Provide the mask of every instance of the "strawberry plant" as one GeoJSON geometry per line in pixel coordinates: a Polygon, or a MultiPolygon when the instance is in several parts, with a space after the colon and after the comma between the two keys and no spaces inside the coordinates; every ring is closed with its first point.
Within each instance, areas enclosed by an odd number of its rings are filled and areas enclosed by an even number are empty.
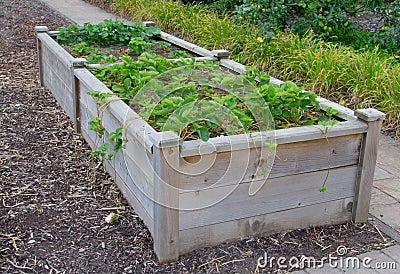
{"type": "Polygon", "coordinates": [[[171,50],[171,44],[165,41],[154,40],[161,30],[152,26],[146,27],[141,23],[129,23],[118,20],[106,20],[96,25],[87,23],[82,26],[72,25],[60,29],[57,37],[57,41],[66,47],[74,57],[84,57],[89,64],[108,64],[115,63],[121,58],[128,55],[133,57],[146,53],[164,52],[165,56],[169,55],[171,58],[192,57],[182,50],[171,50]],[[113,48],[107,48],[107,46],[113,46],[113,48]]]}
{"type": "Polygon", "coordinates": [[[135,37],[141,37],[147,41],[160,33],[160,29],[152,26],[148,27],[145,26],[141,23],[133,23],[120,20],[105,20],[97,24],[86,23],[82,26],[76,25],[70,25],[60,29],[57,38],[57,43],[64,45],[71,45],[81,43],[83,42],[88,45],[96,46],[119,45],[126,45],[135,37]]]}
{"type": "MultiPolygon", "coordinates": [[[[168,50],[170,44],[166,42],[155,41],[151,38],[159,33],[159,29],[151,27],[145,27],[139,23],[134,24],[121,21],[106,20],[96,26],[89,23],[79,26],[73,25],[60,30],[58,37],[59,42],[69,45],[74,54],[85,57],[92,62],[103,63],[116,62],[115,56],[104,54],[92,46],[102,46],[123,44],[127,45],[128,53],[138,54],[137,59],[123,54],[119,58],[121,62],[108,66],[102,66],[92,69],[93,74],[107,85],[116,95],[129,104],[157,130],[173,130],[184,139],[200,138],[204,141],[222,134],[234,134],[251,132],[259,129],[259,123],[253,113],[258,111],[250,108],[246,103],[246,98],[251,101],[265,101],[275,120],[275,128],[283,128],[302,125],[317,124],[320,118],[317,113],[320,109],[314,93],[304,91],[293,83],[288,82],[280,86],[269,85],[269,76],[265,73],[249,67],[241,80],[256,86],[258,90],[252,94],[239,94],[236,90],[240,89],[244,84],[238,85],[229,73],[223,73],[218,70],[207,78],[201,78],[191,65],[195,63],[194,58],[190,58],[184,51],[176,50],[168,54],[176,60],[167,59],[153,52],[158,49],[168,50]],[[139,90],[157,76],[165,72],[178,67],[185,67],[186,71],[185,76],[175,76],[168,80],[167,86],[172,91],[162,98],[152,95],[132,103],[132,99],[136,97],[139,90]]],[[[265,1],[264,5],[269,5],[267,9],[257,5],[257,9],[264,13],[275,12],[279,8],[287,11],[282,1],[271,2],[265,1]]],[[[101,139],[104,134],[104,128],[101,123],[101,117],[95,117],[90,122],[90,129],[95,131],[101,139]]],[[[119,149],[123,146],[122,129],[109,135],[109,140],[115,143],[114,147],[119,149]]],[[[106,104],[108,98],[111,94],[104,95],[94,91],[89,94],[94,96],[99,104],[106,104]]],[[[95,151],[98,157],[107,158],[112,154],[105,154],[109,149],[106,143],[95,151]]],[[[205,62],[195,68],[208,67],[217,67],[218,63],[205,62]]],[[[255,1],[245,0],[243,4],[253,6],[255,1]]],[[[162,89],[159,85],[154,90],[162,89]]]]}
{"type": "MultiPolygon", "coordinates": [[[[209,138],[224,134],[235,134],[249,132],[257,129],[257,122],[252,112],[246,105],[242,96],[228,91],[224,88],[232,83],[232,74],[228,74],[217,71],[211,76],[214,82],[220,83],[220,87],[209,84],[207,79],[187,75],[198,75],[190,65],[194,64],[194,59],[181,59],[177,62],[151,53],[144,53],[135,60],[127,56],[121,58],[123,64],[116,64],[110,67],[100,67],[92,70],[95,76],[102,81],[146,120],[151,126],[160,131],[173,130],[185,140],[199,138],[205,141],[209,138]],[[176,76],[168,79],[167,88],[172,91],[163,97],[153,93],[149,96],[138,99],[137,92],[146,84],[155,77],[166,71],[184,66],[186,70],[185,76],[176,76]],[[208,118],[203,120],[199,115],[199,113],[208,118]],[[217,106],[222,107],[223,111],[219,111],[217,106]],[[227,125],[226,121],[235,122],[227,125]],[[135,98],[135,102],[130,101],[135,98]]],[[[317,113],[320,109],[314,93],[305,91],[290,81],[280,86],[270,85],[268,74],[249,67],[244,75],[246,81],[257,86],[259,92],[274,116],[276,128],[284,128],[292,126],[309,125],[318,123],[319,119],[317,113]]],[[[196,68],[218,66],[218,63],[206,62],[196,68]]],[[[153,87],[154,91],[163,89],[161,84],[156,82],[158,86],[153,87]]]]}

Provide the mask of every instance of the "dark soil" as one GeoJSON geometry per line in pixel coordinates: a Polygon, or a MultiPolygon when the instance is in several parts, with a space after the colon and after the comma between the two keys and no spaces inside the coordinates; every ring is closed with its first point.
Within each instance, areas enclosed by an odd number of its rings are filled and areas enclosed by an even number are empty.
{"type": "MultiPolygon", "coordinates": [[[[152,248],[152,239],[147,229],[115,188],[112,179],[107,176],[87,152],[89,148],[81,137],[74,133],[72,124],[47,90],[41,87],[38,81],[37,60],[34,29],[34,25],[45,25],[52,29],[69,24],[69,21],[36,0],[1,0],[0,5],[0,197],[0,273],[142,273],[146,272],[199,273],[223,272],[228,273],[248,273],[256,271],[257,259],[267,251],[269,257],[311,255],[317,258],[333,254],[339,245],[347,246],[349,253],[360,253],[390,245],[391,241],[383,238],[372,224],[358,225],[350,224],[303,229],[262,237],[254,237],[209,248],[204,248],[180,257],[178,262],[159,266],[152,248]],[[112,212],[118,215],[118,224],[109,224],[104,219],[112,212]]],[[[258,271],[278,272],[277,267],[262,269],[258,271]]]]}

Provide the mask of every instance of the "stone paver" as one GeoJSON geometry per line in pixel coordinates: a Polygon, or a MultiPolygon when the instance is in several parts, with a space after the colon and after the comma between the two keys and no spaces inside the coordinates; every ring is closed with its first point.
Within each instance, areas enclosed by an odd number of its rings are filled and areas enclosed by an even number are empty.
{"type": "Polygon", "coordinates": [[[400,178],[389,178],[391,179],[386,179],[374,181],[374,186],[382,191],[387,194],[396,199],[396,200],[400,202],[400,178]]]}
{"type": "Polygon", "coordinates": [[[398,232],[400,232],[400,203],[396,199],[391,196],[387,195],[386,193],[375,187],[372,190],[370,209],[370,214],[384,223],[394,229],[398,232]]]}
{"type": "MultiPolygon", "coordinates": [[[[389,256],[390,257],[398,262],[400,262],[400,245],[395,245],[382,250],[382,252],[389,256]]],[[[399,270],[400,273],[400,266],[399,264],[397,269],[399,270]]]]}
{"type": "Polygon", "coordinates": [[[381,144],[379,145],[377,162],[378,166],[388,172],[394,175],[397,175],[397,177],[400,177],[400,162],[399,164],[400,156],[400,142],[392,143],[388,143],[387,141],[385,142],[381,142],[381,144]]]}
{"type": "Polygon", "coordinates": [[[377,165],[375,170],[374,177],[374,181],[377,181],[387,179],[395,178],[396,177],[392,174],[381,168],[377,165]]]}
{"type": "Polygon", "coordinates": [[[374,206],[389,205],[391,204],[394,205],[399,202],[396,199],[391,196],[388,195],[377,187],[373,187],[371,193],[371,204],[370,209],[374,204],[374,206]]]}

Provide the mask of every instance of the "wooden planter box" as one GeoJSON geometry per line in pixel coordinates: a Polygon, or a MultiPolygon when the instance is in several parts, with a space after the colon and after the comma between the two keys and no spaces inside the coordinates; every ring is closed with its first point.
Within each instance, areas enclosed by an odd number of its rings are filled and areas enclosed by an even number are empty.
{"type": "MultiPolygon", "coordinates": [[[[378,139],[384,114],[374,109],[364,109],[353,111],[319,97],[322,110],[331,107],[339,111],[338,115],[343,121],[329,129],[326,137],[318,126],[308,126],[278,130],[274,132],[277,144],[277,156],[267,181],[255,195],[248,195],[249,185],[255,180],[263,180],[255,175],[259,160],[255,150],[264,144],[260,141],[263,133],[225,137],[212,138],[200,149],[201,141],[181,141],[176,134],[169,132],[158,133],[152,128],[121,100],[113,100],[103,113],[102,121],[107,135],[123,125],[127,140],[126,148],[118,152],[114,160],[105,163],[107,171],[114,177],[121,191],[151,232],[154,240],[154,248],[160,261],[165,262],[177,259],[179,255],[200,247],[215,245],[225,241],[263,233],[271,233],[318,225],[336,224],[350,221],[367,222],[373,176],[376,162],[378,139]],[[214,197],[226,192],[238,181],[240,182],[231,194],[217,204],[196,210],[183,210],[189,208],[200,207],[212,201],[214,197]],[[248,157],[249,164],[244,172],[235,173],[236,169],[241,170],[241,166],[229,166],[230,159],[240,159],[248,157]],[[213,156],[214,164],[204,172],[195,174],[200,162],[213,156]],[[327,192],[318,191],[329,169],[327,192]],[[331,161],[327,137],[330,145],[332,156],[331,161]]],[[[99,106],[92,97],[87,95],[87,91],[111,91],[82,65],[84,60],[74,58],[50,37],[56,33],[48,31],[46,27],[36,27],[40,76],[41,84],[48,88],[74,123],[76,129],[92,147],[96,147],[96,134],[87,126],[90,119],[97,116],[99,106]]],[[[223,51],[209,51],[162,32],[161,39],[185,48],[201,56],[218,59],[220,65],[240,73],[244,72],[244,66],[226,58],[223,51]]],[[[277,84],[283,83],[273,77],[271,82],[277,84]]]]}

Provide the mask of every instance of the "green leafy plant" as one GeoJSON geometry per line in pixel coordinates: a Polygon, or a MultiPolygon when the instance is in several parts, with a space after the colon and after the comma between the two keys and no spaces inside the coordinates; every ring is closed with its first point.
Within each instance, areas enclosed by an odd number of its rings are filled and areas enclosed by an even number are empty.
{"type": "Polygon", "coordinates": [[[315,123],[319,119],[312,114],[320,110],[319,102],[316,99],[317,96],[312,92],[306,92],[303,88],[299,87],[293,82],[288,81],[280,86],[270,85],[265,85],[261,86],[260,91],[268,105],[271,112],[275,120],[275,124],[277,128],[282,128],[303,125],[311,125],[315,123]]]}
{"type": "Polygon", "coordinates": [[[191,57],[190,55],[185,52],[181,50],[175,50],[171,52],[170,51],[169,57],[172,58],[186,58],[191,57]]]}
{"type": "Polygon", "coordinates": [[[152,43],[145,41],[144,38],[140,37],[133,37],[130,41],[128,45],[128,52],[132,52],[139,55],[140,54],[141,54],[147,50],[150,50],[152,47],[152,43]]]}
{"type": "Polygon", "coordinates": [[[99,117],[95,117],[91,119],[89,123],[89,129],[96,132],[101,138],[104,135],[105,129],[102,124],[101,119],[99,117]]]}
{"type": "Polygon", "coordinates": [[[70,45],[79,44],[83,42],[89,45],[99,46],[110,45],[126,45],[130,42],[132,38],[141,37],[147,41],[160,33],[160,29],[152,26],[148,27],[145,26],[141,23],[133,23],[120,20],[105,20],[97,24],[86,23],[81,26],[77,25],[70,25],[60,29],[57,38],[57,42],[63,45],[70,45]]]}
{"type": "Polygon", "coordinates": [[[108,140],[112,141],[114,144],[114,151],[117,152],[121,149],[125,147],[125,143],[123,137],[123,128],[121,127],[119,128],[117,128],[115,132],[111,132],[108,137],[108,140]]]}

